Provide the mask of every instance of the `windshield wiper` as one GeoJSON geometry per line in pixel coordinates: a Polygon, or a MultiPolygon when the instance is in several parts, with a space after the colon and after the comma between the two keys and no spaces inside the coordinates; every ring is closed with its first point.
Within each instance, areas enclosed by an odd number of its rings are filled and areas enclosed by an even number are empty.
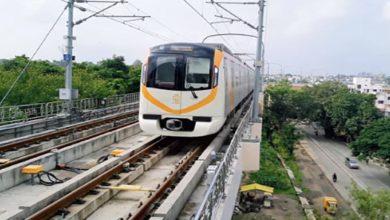
{"type": "Polygon", "coordinates": [[[190,86],[190,88],[189,88],[194,98],[197,99],[198,97],[195,92],[194,89],[194,87],[190,86]]]}

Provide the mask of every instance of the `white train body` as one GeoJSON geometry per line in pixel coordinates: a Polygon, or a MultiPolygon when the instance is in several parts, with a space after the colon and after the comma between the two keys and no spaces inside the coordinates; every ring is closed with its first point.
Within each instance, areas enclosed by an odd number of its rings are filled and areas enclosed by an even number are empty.
{"type": "Polygon", "coordinates": [[[209,135],[218,132],[224,124],[227,118],[239,108],[245,99],[250,97],[254,84],[254,74],[252,69],[230,53],[228,49],[221,45],[196,44],[184,43],[162,45],[152,48],[143,69],[141,80],[139,122],[142,130],[148,133],[166,136],[189,137],[196,137],[209,135]]]}

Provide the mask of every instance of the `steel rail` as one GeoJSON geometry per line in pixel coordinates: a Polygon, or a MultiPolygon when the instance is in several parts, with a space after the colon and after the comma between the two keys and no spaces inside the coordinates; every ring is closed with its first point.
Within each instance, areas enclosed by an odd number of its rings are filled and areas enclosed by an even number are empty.
{"type": "Polygon", "coordinates": [[[37,157],[53,151],[53,150],[57,150],[62,149],[71,145],[99,136],[104,134],[130,125],[139,122],[137,121],[132,121],[130,122],[116,126],[112,128],[97,132],[91,135],[73,140],[59,145],[54,146],[44,150],[36,152],[20,157],[16,159],[11,160],[6,163],[2,164],[0,164],[0,170],[11,166],[37,157]]]}
{"type": "Polygon", "coordinates": [[[87,194],[94,189],[100,184],[111,179],[114,175],[122,172],[128,163],[133,164],[141,158],[162,146],[169,143],[170,139],[168,138],[161,139],[157,138],[143,146],[143,149],[135,153],[117,165],[111,168],[100,175],[81,186],[75,190],[65,195],[61,198],[55,201],[26,219],[31,220],[44,220],[49,219],[55,215],[59,210],[64,209],[70,206],[73,202],[87,194]]]}
{"type": "Polygon", "coordinates": [[[169,176],[164,179],[163,183],[158,186],[156,191],[151,193],[146,202],[140,202],[140,206],[134,214],[130,213],[129,215],[132,220],[144,219],[153,204],[161,198],[167,190],[169,188],[172,186],[192,162],[194,162],[199,155],[203,152],[205,146],[204,141],[187,153],[184,157],[179,163],[177,167],[169,176]]]}
{"type": "Polygon", "coordinates": [[[103,124],[128,117],[134,116],[138,114],[138,111],[132,111],[130,112],[122,113],[118,115],[111,116],[102,119],[98,119],[84,123],[64,128],[60,128],[60,129],[42,134],[35,135],[32,137],[25,138],[12,142],[0,146],[0,152],[4,152],[21,148],[25,147],[29,145],[38,143],[46,141],[73,133],[79,131],[83,130],[103,124]]]}

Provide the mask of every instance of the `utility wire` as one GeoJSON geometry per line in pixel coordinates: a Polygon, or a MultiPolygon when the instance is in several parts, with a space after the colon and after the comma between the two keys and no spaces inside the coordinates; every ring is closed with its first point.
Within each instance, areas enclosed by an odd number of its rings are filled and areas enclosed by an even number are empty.
{"type": "Polygon", "coordinates": [[[2,106],[3,103],[6,99],[20,78],[25,72],[31,63],[35,56],[41,48],[53,30],[59,21],[66,10],[67,9],[67,5],[62,11],[51,27],[48,32],[43,39],[36,50],[35,50],[33,54],[29,59],[27,63],[22,70],[18,76],[14,81],[11,86],[8,90],[5,95],[0,102],[0,106],[2,106]]]}
{"type": "Polygon", "coordinates": [[[246,25],[255,30],[257,30],[257,27],[256,27],[243,19],[238,16],[226,8],[221,5],[221,3],[217,2],[212,2],[213,5],[214,3],[219,7],[228,13],[232,16],[234,17],[245,24],[246,25]]]}
{"type": "MultiPolygon", "coordinates": [[[[218,8],[215,4],[212,4],[217,12],[218,13],[222,16],[223,16],[223,14],[218,8]]],[[[238,46],[239,45],[235,39],[234,37],[233,39],[234,43],[242,50],[242,48],[243,47],[238,46]]],[[[245,41],[246,43],[246,48],[248,47],[251,42],[252,41],[245,41]]],[[[226,23],[224,23],[224,25],[228,31],[229,32],[231,32],[226,23]]],[[[236,20],[234,21],[236,22],[240,22],[242,21],[238,19],[236,20]]],[[[242,44],[240,45],[242,46],[242,44]]]]}
{"type": "MultiPolygon", "coordinates": [[[[218,34],[220,34],[220,33],[206,18],[192,5],[186,0],[183,1],[197,14],[207,23],[208,23],[211,28],[218,34]]],[[[231,49],[232,47],[223,36],[220,36],[227,45],[227,47],[228,45],[231,49]]]]}
{"type": "MultiPolygon", "coordinates": [[[[219,15],[223,16],[223,15],[215,5],[213,4],[214,7],[216,11],[219,15]]],[[[230,31],[230,29],[226,23],[223,23],[224,26],[229,33],[233,33],[230,31]]],[[[237,48],[241,49],[239,45],[235,39],[234,37],[233,40],[234,43],[237,48]]]]}
{"type": "MultiPolygon", "coordinates": [[[[147,30],[135,25],[132,25],[128,23],[124,20],[119,19],[112,17],[103,17],[119,23],[126,26],[144,33],[148,35],[159,39],[165,41],[172,41],[172,39],[152,31],[147,30]]],[[[84,7],[86,10],[92,13],[96,13],[96,11],[89,9],[84,7]]],[[[89,3],[87,3],[88,5],[97,9],[99,9],[99,8],[89,3]]],[[[111,15],[113,14],[107,13],[104,14],[111,15]]]]}
{"type": "MultiPolygon", "coordinates": [[[[144,15],[151,16],[151,19],[161,26],[165,28],[169,31],[176,35],[181,36],[179,37],[188,38],[179,33],[175,31],[167,25],[157,19],[153,16],[152,16],[148,13],[143,10],[142,10],[133,4],[129,2],[127,4],[134,8],[135,10],[144,14],[144,15]]],[[[128,8],[127,9],[130,11],[128,8]]]]}

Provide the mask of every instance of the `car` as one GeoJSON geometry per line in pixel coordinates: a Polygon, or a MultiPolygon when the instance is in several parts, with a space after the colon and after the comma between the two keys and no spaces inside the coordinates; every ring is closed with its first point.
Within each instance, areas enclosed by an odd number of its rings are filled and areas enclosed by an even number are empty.
{"type": "Polygon", "coordinates": [[[351,169],[359,169],[359,166],[357,160],[353,158],[346,157],[345,162],[346,166],[347,166],[351,169]]]}

